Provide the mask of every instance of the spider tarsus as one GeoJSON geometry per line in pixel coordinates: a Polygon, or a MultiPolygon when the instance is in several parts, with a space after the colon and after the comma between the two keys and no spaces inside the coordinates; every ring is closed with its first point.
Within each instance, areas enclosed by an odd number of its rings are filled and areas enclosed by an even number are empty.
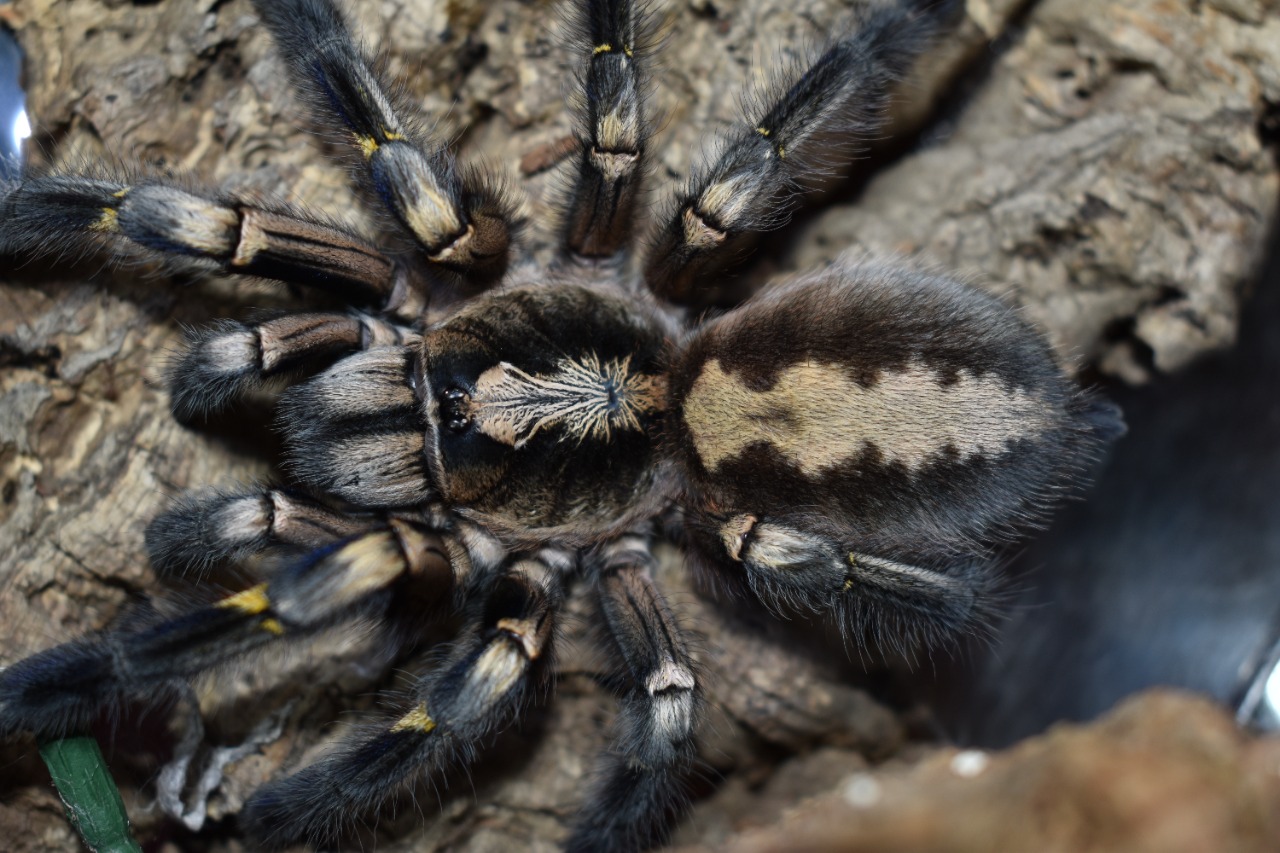
{"type": "Polygon", "coordinates": [[[0,210],[0,253],[39,255],[101,246],[109,240],[114,228],[114,212],[118,194],[128,186],[118,181],[85,176],[53,174],[29,177],[7,185],[0,210]]]}
{"type": "Polygon", "coordinates": [[[270,782],[258,789],[239,813],[239,822],[255,849],[276,850],[301,842],[323,847],[337,843],[354,824],[356,815],[367,813],[402,786],[407,767],[420,767],[428,761],[433,747],[439,747],[440,738],[411,732],[384,732],[323,759],[290,776],[270,782]]]}
{"type": "Polygon", "coordinates": [[[260,370],[261,353],[257,334],[251,326],[230,320],[223,320],[205,327],[188,330],[185,350],[169,365],[167,378],[170,391],[170,408],[175,418],[182,423],[191,423],[225,407],[230,401],[260,387],[264,379],[260,370]]]}
{"type": "Polygon", "coordinates": [[[284,548],[305,552],[356,534],[369,526],[373,521],[336,512],[314,501],[276,489],[261,488],[241,491],[217,490],[184,494],[148,524],[145,539],[151,564],[158,573],[174,576],[202,575],[217,564],[242,562],[268,550],[284,548]]]}
{"type": "Polygon", "coordinates": [[[245,557],[264,549],[270,541],[271,519],[271,504],[259,493],[240,494],[215,492],[210,494],[185,493],[168,509],[155,517],[146,527],[145,541],[150,563],[158,574],[175,576],[202,575],[216,564],[245,557]]]}
{"type": "MultiPolygon", "coordinates": [[[[687,775],[693,766],[691,743],[679,761],[669,762],[659,768],[637,764],[629,764],[626,758],[610,756],[602,774],[604,781],[594,789],[588,808],[580,814],[564,848],[567,853],[595,853],[606,850],[621,853],[634,853],[662,845],[668,838],[671,828],[688,808],[689,800],[682,777],[687,775]]],[[[625,702],[621,714],[628,713],[625,702]]]]}

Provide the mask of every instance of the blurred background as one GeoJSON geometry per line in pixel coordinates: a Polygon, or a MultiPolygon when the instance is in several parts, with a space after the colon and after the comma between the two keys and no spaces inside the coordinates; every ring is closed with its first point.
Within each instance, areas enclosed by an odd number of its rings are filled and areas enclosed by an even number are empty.
{"type": "Polygon", "coordinates": [[[1010,566],[1016,591],[1008,617],[990,647],[976,648],[948,666],[933,698],[948,734],[961,744],[1002,748],[1058,721],[1094,719],[1127,695],[1153,685],[1173,685],[1207,693],[1236,710],[1238,721],[1267,731],[1280,727],[1280,255],[1280,233],[1272,232],[1270,256],[1244,306],[1238,345],[1173,376],[1158,376],[1146,387],[1104,389],[1124,410],[1130,433],[1117,443],[1088,494],[1059,513],[1047,534],[1035,538],[1010,566]]]}

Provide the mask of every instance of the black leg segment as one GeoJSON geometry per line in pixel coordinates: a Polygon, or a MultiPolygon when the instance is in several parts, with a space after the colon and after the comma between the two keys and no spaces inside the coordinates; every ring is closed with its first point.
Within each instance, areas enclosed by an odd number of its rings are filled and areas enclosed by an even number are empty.
{"type": "Polygon", "coordinates": [[[395,309],[407,296],[407,284],[392,262],[368,241],[310,211],[282,205],[269,208],[210,191],[186,188],[151,179],[54,174],[0,186],[0,253],[80,253],[104,250],[126,257],[161,261],[188,271],[262,277],[327,292],[347,302],[379,310],[395,309]]]}
{"type": "Polygon", "coordinates": [[[417,239],[430,261],[476,284],[491,284],[506,271],[512,234],[512,210],[493,183],[482,176],[459,170],[450,151],[417,128],[410,112],[393,104],[386,87],[356,45],[338,9],[331,0],[255,0],[255,9],[272,33],[300,91],[309,97],[315,109],[345,126],[361,156],[371,185],[403,227],[417,239]]]}
{"type": "Polygon", "coordinates": [[[354,313],[306,313],[286,315],[250,324],[227,320],[187,332],[187,348],[169,366],[168,377],[173,415],[185,423],[223,409],[234,400],[276,378],[294,376],[308,369],[317,369],[343,355],[378,347],[395,347],[418,341],[416,332],[369,315],[354,313]]]}
{"type": "Polygon", "coordinates": [[[932,2],[904,2],[865,9],[852,32],[836,40],[803,72],[778,81],[758,99],[747,118],[722,141],[717,159],[696,168],[683,192],[678,195],[649,253],[645,273],[648,287],[660,296],[680,303],[695,300],[694,285],[736,257],[752,234],[780,226],[788,216],[803,179],[819,166],[823,150],[849,155],[849,144],[865,138],[881,127],[892,84],[903,76],[942,24],[952,17],[959,6],[955,0],[932,2]]]}
{"type": "Polygon", "coordinates": [[[581,72],[577,168],[564,214],[562,249],[569,257],[587,261],[606,261],[625,249],[630,241],[644,166],[644,154],[650,131],[644,115],[644,53],[649,37],[647,24],[633,0],[583,0],[574,11],[574,45],[585,54],[585,66],[581,72]]]}
{"type": "Polygon", "coordinates": [[[179,576],[202,574],[216,564],[240,561],[274,548],[313,551],[377,525],[377,519],[343,514],[305,497],[284,490],[262,487],[236,491],[218,490],[185,494],[147,526],[146,543],[152,567],[160,574],[179,576]]]}
{"type": "Polygon", "coordinates": [[[702,696],[693,662],[677,621],[650,575],[654,561],[642,536],[628,535],[599,549],[596,565],[599,603],[616,661],[620,708],[612,746],[603,758],[593,793],[579,814],[566,849],[573,852],[643,850],[662,843],[686,804],[685,784],[695,759],[695,732],[702,708],[702,696]]]}
{"type": "Polygon", "coordinates": [[[287,568],[271,580],[170,619],[142,625],[125,624],[26,658],[0,672],[0,736],[21,729],[55,737],[85,727],[100,711],[130,697],[153,699],[193,676],[278,640],[303,637],[371,606],[405,575],[429,576],[444,592],[452,587],[453,575],[439,538],[422,526],[394,519],[382,527],[321,550],[287,568]]]}

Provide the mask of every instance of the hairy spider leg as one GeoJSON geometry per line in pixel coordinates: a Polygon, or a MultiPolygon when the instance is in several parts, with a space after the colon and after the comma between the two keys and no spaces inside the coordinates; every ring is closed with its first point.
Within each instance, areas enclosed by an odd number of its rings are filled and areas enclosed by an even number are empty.
{"type": "Polygon", "coordinates": [[[716,521],[706,516],[694,522],[705,530],[715,529],[754,595],[770,610],[784,617],[797,611],[834,614],[836,624],[846,632],[871,632],[873,636],[856,636],[862,646],[870,639],[872,647],[908,650],[936,645],[942,639],[986,630],[994,616],[999,595],[997,580],[989,563],[978,557],[912,562],[855,550],[824,530],[808,527],[801,521],[789,523],[740,514],[716,521]]]}
{"type": "Polygon", "coordinates": [[[388,592],[408,575],[426,578],[444,597],[454,585],[454,569],[435,530],[403,519],[391,519],[377,528],[319,551],[285,569],[265,582],[174,618],[141,627],[125,625],[55,647],[17,662],[0,673],[0,733],[26,730],[53,737],[84,728],[101,711],[128,697],[152,697],[199,673],[274,642],[300,639],[363,612],[380,610],[389,604],[388,592]]]}
{"type": "Polygon", "coordinates": [[[401,349],[420,340],[414,331],[360,312],[286,314],[272,319],[246,323],[224,320],[188,331],[185,350],[167,368],[171,410],[178,420],[187,422],[224,409],[237,399],[277,378],[287,378],[331,364],[336,357],[374,348],[392,347],[401,349]]]}
{"type": "Polygon", "coordinates": [[[120,176],[109,176],[100,175],[54,174],[0,184],[0,254],[19,253],[35,256],[54,252],[95,251],[101,246],[127,257],[162,261],[187,271],[254,276],[302,286],[331,294],[351,304],[388,312],[407,307],[413,320],[420,309],[395,265],[367,240],[298,206],[253,204],[225,195],[149,179],[133,180],[120,176]]]}
{"type": "Polygon", "coordinates": [[[286,391],[279,403],[279,420],[285,443],[285,468],[295,481],[309,489],[367,509],[420,506],[437,497],[425,454],[427,422],[423,404],[415,387],[419,353],[416,347],[384,346],[349,355],[316,376],[286,391]]]}
{"type": "Polygon", "coordinates": [[[939,2],[875,5],[861,12],[855,30],[834,42],[802,73],[776,81],[766,92],[749,98],[749,116],[722,140],[715,161],[695,166],[684,190],[678,193],[653,244],[649,247],[644,275],[648,287],[661,297],[680,304],[697,300],[696,285],[738,257],[755,234],[784,224],[804,183],[830,161],[832,147],[847,157],[851,143],[869,137],[883,125],[892,84],[907,72],[918,55],[931,44],[931,38],[960,6],[953,0],[939,2]]]}
{"type": "Polygon", "coordinates": [[[509,724],[548,678],[553,626],[562,595],[559,578],[567,558],[563,553],[545,552],[512,561],[487,591],[469,602],[468,628],[442,661],[417,681],[409,706],[398,718],[352,736],[331,755],[293,775],[271,782],[259,789],[246,804],[240,818],[257,845],[273,849],[301,841],[321,844],[339,837],[349,824],[401,789],[413,773],[424,773],[433,786],[446,786],[451,772],[474,762],[478,744],[509,724]]]}
{"type": "Polygon", "coordinates": [[[610,748],[605,752],[597,770],[595,786],[580,811],[565,849],[573,853],[606,850],[641,850],[661,844],[687,805],[686,782],[695,760],[695,733],[704,703],[696,669],[679,624],[650,574],[656,563],[643,536],[629,534],[601,547],[591,560],[600,610],[616,668],[615,683],[621,706],[610,748]]]}
{"type": "Polygon", "coordinates": [[[310,499],[281,489],[260,486],[234,490],[212,490],[185,493],[147,525],[146,545],[151,566],[159,574],[172,577],[201,576],[217,564],[241,562],[269,550],[312,551],[363,532],[379,523],[378,517],[345,515],[310,499]]]}
{"type": "Polygon", "coordinates": [[[563,199],[561,253],[571,259],[588,262],[608,261],[627,249],[633,233],[636,203],[640,194],[645,162],[645,150],[651,131],[644,109],[646,79],[644,69],[645,53],[652,39],[649,25],[633,0],[581,0],[571,13],[574,45],[586,55],[578,79],[579,95],[576,170],[567,198],[563,199]]]}
{"type": "MultiPolygon", "coordinates": [[[[907,562],[850,550],[843,553],[845,576],[835,606],[838,624],[850,630],[854,626],[870,636],[871,644],[880,649],[896,648],[909,655],[916,649],[936,647],[944,638],[966,635],[988,636],[1000,610],[998,606],[1007,591],[1001,591],[998,575],[990,560],[974,558],[933,565],[907,562]]],[[[866,636],[859,638],[866,645],[866,636]]]]}
{"type": "Polygon", "coordinates": [[[401,225],[415,237],[434,266],[457,273],[473,285],[489,285],[501,278],[507,268],[513,228],[513,210],[494,181],[474,171],[460,171],[447,147],[421,129],[419,118],[393,104],[385,85],[356,46],[340,12],[330,0],[254,0],[256,11],[270,30],[298,88],[321,116],[334,118],[348,129],[373,188],[401,225]]]}

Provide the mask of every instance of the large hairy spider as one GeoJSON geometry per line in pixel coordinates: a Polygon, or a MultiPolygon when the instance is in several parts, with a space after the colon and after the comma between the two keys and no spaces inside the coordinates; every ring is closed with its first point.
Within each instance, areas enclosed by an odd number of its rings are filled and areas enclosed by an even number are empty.
{"type": "Polygon", "coordinates": [[[9,183],[0,196],[0,252],[29,253],[86,241],[208,272],[264,277],[329,292],[354,306],[348,311],[288,314],[198,330],[170,372],[172,409],[183,420],[215,412],[271,380],[298,379],[279,402],[292,487],[189,495],[149,525],[147,543],[157,571],[178,574],[274,554],[260,583],[171,618],[110,629],[21,660],[0,674],[0,732],[67,733],[121,699],[165,692],[216,665],[359,618],[400,619],[414,626],[456,615],[464,627],[393,717],[372,724],[320,762],[258,790],[240,817],[262,846],[328,841],[418,773],[437,780],[461,771],[487,737],[509,724],[548,677],[557,613],[571,581],[591,584],[614,658],[621,705],[615,738],[566,846],[571,850],[638,849],[661,841],[680,811],[701,705],[698,674],[676,620],[652,580],[650,543],[660,527],[676,532],[694,567],[783,613],[824,613],[860,639],[931,642],[977,627],[990,611],[993,551],[1042,518],[1120,422],[1113,408],[1082,393],[1061,373],[1043,339],[1006,305],[942,274],[869,261],[844,262],[768,287],[733,311],[703,320],[695,308],[718,274],[758,233],[782,224],[798,192],[823,161],[879,127],[890,87],[955,12],[956,3],[909,0],[871,8],[817,57],[766,92],[666,209],[638,264],[631,254],[650,133],[644,107],[647,26],[632,0],[580,0],[574,24],[582,45],[580,134],[558,228],[558,255],[547,269],[512,257],[518,228],[508,191],[489,175],[461,168],[369,66],[330,0],[256,0],[255,4],[313,109],[346,128],[367,182],[419,250],[402,259],[311,212],[144,179],[61,173],[9,183]]]}

